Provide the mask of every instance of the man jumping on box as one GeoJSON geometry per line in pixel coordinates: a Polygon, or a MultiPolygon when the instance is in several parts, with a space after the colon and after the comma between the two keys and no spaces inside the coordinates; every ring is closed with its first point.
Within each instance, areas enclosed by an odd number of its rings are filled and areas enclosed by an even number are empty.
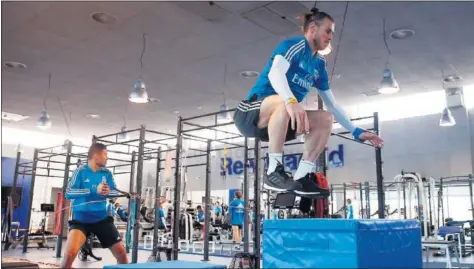
{"type": "Polygon", "coordinates": [[[269,142],[269,166],[264,181],[264,187],[271,190],[280,192],[291,191],[300,195],[329,195],[329,190],[320,188],[315,179],[314,169],[316,160],[324,149],[331,134],[333,117],[359,141],[368,141],[373,145],[380,148],[383,144],[382,138],[373,133],[355,126],[336,102],[329,85],[325,59],[317,52],[323,50],[330,44],[334,31],[334,21],[331,16],[312,8],[311,13],[304,15],[303,37],[291,38],[281,42],[273,53],[264,70],[245,100],[240,103],[234,115],[235,124],[241,134],[247,137],[257,137],[262,141],[269,142]],[[282,163],[284,142],[295,139],[299,134],[306,134],[303,155],[293,179],[285,172],[282,163]],[[305,111],[300,104],[310,90],[316,88],[330,112],[321,110],[315,111],[305,111]]]}

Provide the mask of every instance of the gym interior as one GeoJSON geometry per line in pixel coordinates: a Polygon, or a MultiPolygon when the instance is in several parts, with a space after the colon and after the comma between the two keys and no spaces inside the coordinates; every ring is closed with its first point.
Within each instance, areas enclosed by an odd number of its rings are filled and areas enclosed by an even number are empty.
{"type": "MultiPolygon", "coordinates": [[[[76,169],[87,160],[87,150],[93,142],[105,143],[108,153],[107,168],[112,172],[117,188],[134,195],[107,200],[131,264],[117,265],[114,257],[91,233],[72,265],[76,268],[405,268],[474,268],[474,262],[474,61],[474,35],[467,34],[474,24],[474,2],[233,2],[2,2],[2,179],[2,268],[59,268],[68,233],[68,221],[74,209],[64,195],[68,182],[76,169]],[[277,193],[263,189],[263,178],[268,166],[268,143],[241,135],[233,122],[233,112],[253,86],[278,43],[285,38],[302,35],[297,16],[315,7],[334,16],[335,33],[330,50],[324,54],[335,96],[354,124],[381,135],[385,141],[383,149],[357,141],[335,121],[326,149],[316,161],[318,180],[330,190],[329,197],[309,198],[289,193],[277,193]],[[392,71],[398,90],[390,93],[379,90],[385,69],[392,71]],[[236,209],[243,210],[243,221],[236,230],[230,214],[236,209]],[[237,206],[236,200],[241,200],[244,207],[237,206]]],[[[300,136],[284,145],[284,167],[294,174],[302,157],[304,137],[300,136]]],[[[306,110],[322,109],[315,90],[302,103],[306,110]]]]}

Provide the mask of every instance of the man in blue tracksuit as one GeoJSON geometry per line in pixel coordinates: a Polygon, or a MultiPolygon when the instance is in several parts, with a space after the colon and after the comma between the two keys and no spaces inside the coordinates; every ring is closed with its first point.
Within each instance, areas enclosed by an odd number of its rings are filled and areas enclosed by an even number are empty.
{"type": "Polygon", "coordinates": [[[351,199],[347,199],[346,201],[347,205],[347,218],[350,219],[354,219],[354,215],[353,206],[351,202],[351,199]]]}
{"type": "MultiPolygon", "coordinates": [[[[242,199],[242,192],[238,191],[236,192],[235,193],[235,199],[230,203],[229,208],[229,212],[231,215],[231,222],[233,234],[234,242],[240,245],[242,238],[241,234],[244,223],[244,215],[246,211],[245,208],[245,204],[243,200],[242,199]]],[[[239,246],[235,247],[239,249],[239,246]]]]}
{"type": "Polygon", "coordinates": [[[128,263],[128,258],[124,247],[121,243],[121,237],[113,222],[113,218],[109,214],[106,207],[107,198],[121,196],[122,194],[116,190],[115,183],[111,172],[106,168],[107,156],[107,150],[105,145],[100,143],[93,143],[89,149],[88,154],[88,163],[79,166],[68,181],[66,189],[65,198],[72,201],[72,217],[69,223],[69,231],[63,260],[61,262],[61,268],[71,268],[74,261],[81,247],[90,233],[95,234],[100,242],[103,248],[109,248],[119,264],[124,264],[128,263]]]}
{"type": "Polygon", "coordinates": [[[106,209],[108,213],[108,216],[113,217],[115,217],[116,212],[115,207],[115,201],[117,200],[113,199],[109,199],[108,203],[107,201],[106,209]]]}

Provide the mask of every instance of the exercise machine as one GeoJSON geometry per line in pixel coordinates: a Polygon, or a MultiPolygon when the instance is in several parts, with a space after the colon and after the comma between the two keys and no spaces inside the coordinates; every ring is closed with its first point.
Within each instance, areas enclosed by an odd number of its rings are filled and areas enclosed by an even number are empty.
{"type": "MultiPolygon", "coordinates": [[[[427,207],[428,203],[425,191],[423,179],[419,173],[411,172],[406,172],[402,171],[399,175],[395,176],[394,180],[397,185],[397,195],[398,201],[397,208],[397,212],[401,212],[401,190],[400,186],[404,186],[407,185],[408,189],[408,211],[405,206],[404,214],[408,213],[408,215],[403,217],[410,219],[416,218],[412,214],[412,198],[414,195],[415,188],[417,191],[418,202],[417,211],[417,217],[422,223],[422,235],[426,241],[431,233],[428,224],[427,216],[429,216],[427,207]]],[[[405,190],[404,195],[405,197],[405,190]]]]}
{"type": "MultiPolygon", "coordinates": [[[[57,239],[57,236],[46,230],[46,225],[47,217],[48,213],[54,213],[55,211],[54,204],[41,204],[39,213],[43,211],[44,215],[40,223],[40,228],[34,232],[28,231],[24,232],[28,232],[27,243],[27,248],[48,249],[55,249],[55,246],[49,246],[47,241],[53,241],[57,239]],[[32,243],[36,243],[38,245],[34,247],[28,245],[32,243]]],[[[10,241],[10,245],[11,245],[13,249],[24,240],[25,235],[24,234],[20,237],[18,237],[20,223],[11,223],[16,224],[17,228],[15,233],[16,235],[16,239],[10,241]]]]}
{"type": "Polygon", "coordinates": [[[41,204],[40,206],[41,212],[44,212],[44,216],[41,221],[41,228],[34,233],[29,233],[28,238],[28,243],[37,243],[38,245],[38,249],[44,248],[49,249],[56,249],[54,248],[56,247],[47,245],[47,241],[49,240],[53,240],[57,238],[57,236],[52,234],[51,232],[46,231],[46,226],[47,214],[50,213],[54,213],[55,209],[54,204],[41,204]]]}
{"type": "MultiPolygon", "coordinates": [[[[471,245],[466,245],[466,236],[465,232],[463,228],[465,223],[469,223],[472,221],[454,221],[450,220],[452,221],[447,221],[447,225],[439,228],[437,233],[437,237],[445,241],[453,241],[457,243],[455,247],[459,249],[457,251],[451,250],[450,254],[457,253],[461,257],[467,257],[471,255],[473,250],[471,245]]],[[[438,251],[433,254],[433,256],[444,256],[447,254],[443,251],[438,251]]]]}
{"type": "Polygon", "coordinates": [[[86,241],[79,251],[78,256],[81,261],[87,261],[88,256],[92,257],[93,258],[97,261],[101,261],[103,259],[100,257],[95,256],[92,250],[94,246],[95,237],[97,237],[95,235],[91,233],[91,234],[87,236],[86,241]]]}
{"type": "MultiPolygon", "coordinates": [[[[292,193],[277,193],[275,201],[273,205],[274,212],[275,212],[277,216],[276,218],[279,219],[285,219],[296,217],[296,215],[292,214],[292,210],[297,207],[296,206],[296,195],[292,193]]],[[[305,210],[308,215],[309,217],[309,210],[305,210]]],[[[275,215],[274,218],[275,220],[275,215]]]]}

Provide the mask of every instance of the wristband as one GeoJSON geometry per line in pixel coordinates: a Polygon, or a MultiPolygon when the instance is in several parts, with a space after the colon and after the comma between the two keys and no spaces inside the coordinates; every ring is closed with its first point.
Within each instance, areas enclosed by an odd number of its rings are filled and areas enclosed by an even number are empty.
{"type": "Polygon", "coordinates": [[[294,104],[298,103],[296,98],[292,98],[294,97],[287,99],[285,102],[285,104],[294,104]]]}
{"type": "Polygon", "coordinates": [[[356,128],[353,132],[354,139],[359,142],[364,142],[364,140],[359,139],[359,136],[363,133],[367,131],[361,128],[357,127],[356,128]]]}

